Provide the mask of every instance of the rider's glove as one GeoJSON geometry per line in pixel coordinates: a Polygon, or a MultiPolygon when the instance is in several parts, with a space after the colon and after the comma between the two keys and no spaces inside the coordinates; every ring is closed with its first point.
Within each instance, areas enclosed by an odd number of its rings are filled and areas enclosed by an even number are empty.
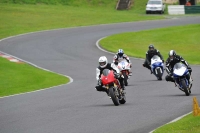
{"type": "Polygon", "coordinates": [[[192,70],[190,66],[189,65],[187,69],[188,69],[188,72],[189,70],[191,74],[192,70]]]}
{"type": "Polygon", "coordinates": [[[113,63],[116,65],[118,65],[118,62],[116,61],[113,63]]]}

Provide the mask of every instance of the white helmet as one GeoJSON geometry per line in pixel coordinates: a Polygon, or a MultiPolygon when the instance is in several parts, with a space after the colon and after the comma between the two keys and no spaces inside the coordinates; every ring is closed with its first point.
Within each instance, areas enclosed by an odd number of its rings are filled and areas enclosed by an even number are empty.
{"type": "Polygon", "coordinates": [[[108,62],[106,57],[105,56],[101,56],[99,59],[99,65],[101,68],[105,68],[107,66],[108,62]]]}

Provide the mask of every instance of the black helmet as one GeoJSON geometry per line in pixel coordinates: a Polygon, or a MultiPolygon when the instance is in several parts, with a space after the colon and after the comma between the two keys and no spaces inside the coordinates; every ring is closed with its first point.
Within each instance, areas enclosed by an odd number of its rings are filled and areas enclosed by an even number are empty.
{"type": "Polygon", "coordinates": [[[152,51],[154,50],[154,45],[152,44],[149,45],[149,50],[152,51]]]}
{"type": "Polygon", "coordinates": [[[173,61],[174,57],[176,56],[176,52],[174,50],[170,50],[169,55],[170,60],[173,61]]]}

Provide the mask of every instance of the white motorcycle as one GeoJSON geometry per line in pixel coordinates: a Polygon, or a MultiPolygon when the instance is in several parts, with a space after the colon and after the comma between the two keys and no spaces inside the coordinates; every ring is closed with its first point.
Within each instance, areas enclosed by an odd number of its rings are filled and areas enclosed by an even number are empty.
{"type": "Polygon", "coordinates": [[[124,79],[124,85],[127,86],[128,84],[128,80],[130,76],[129,77],[130,74],[131,64],[129,63],[124,59],[118,63],[118,68],[122,75],[123,75],[124,79]]]}
{"type": "Polygon", "coordinates": [[[158,80],[162,80],[162,78],[164,71],[164,66],[163,62],[159,56],[158,55],[154,55],[151,59],[151,69],[154,75],[156,76],[158,80]]]}
{"type": "Polygon", "coordinates": [[[175,84],[179,86],[178,87],[181,91],[185,92],[186,96],[189,96],[191,92],[191,90],[190,90],[192,86],[192,80],[190,75],[190,81],[188,81],[186,77],[189,73],[188,69],[187,68],[184,64],[180,63],[176,63],[174,66],[173,71],[173,77],[175,81],[175,84]]]}

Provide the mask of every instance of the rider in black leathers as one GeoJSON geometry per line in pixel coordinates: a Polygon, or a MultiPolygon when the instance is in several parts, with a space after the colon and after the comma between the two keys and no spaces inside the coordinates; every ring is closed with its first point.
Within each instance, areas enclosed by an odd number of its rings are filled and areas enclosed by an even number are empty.
{"type": "Polygon", "coordinates": [[[173,68],[175,64],[180,62],[186,65],[187,68],[190,74],[186,75],[187,80],[190,82],[190,77],[192,70],[188,63],[180,56],[175,54],[177,53],[173,50],[170,50],[168,60],[167,58],[166,65],[166,72],[169,74],[165,77],[166,81],[168,81],[175,82],[173,78],[173,68]]]}
{"type": "Polygon", "coordinates": [[[101,56],[99,59],[99,65],[96,69],[96,78],[98,82],[96,87],[95,87],[97,91],[104,91],[108,94],[109,93],[105,90],[106,89],[102,87],[102,83],[100,77],[104,69],[106,69],[113,70],[114,72],[115,78],[117,78],[119,80],[121,88],[124,90],[125,89],[124,86],[123,79],[120,75],[119,69],[117,68],[115,64],[112,64],[108,63],[107,58],[105,56],[101,56]]]}
{"type": "Polygon", "coordinates": [[[151,45],[153,44],[149,45],[149,49],[146,53],[146,58],[144,63],[143,66],[147,68],[151,71],[151,75],[152,74],[151,67],[150,68],[151,63],[151,59],[154,55],[158,55],[164,63],[164,60],[162,56],[159,51],[160,50],[155,49],[153,45],[151,45]]]}

